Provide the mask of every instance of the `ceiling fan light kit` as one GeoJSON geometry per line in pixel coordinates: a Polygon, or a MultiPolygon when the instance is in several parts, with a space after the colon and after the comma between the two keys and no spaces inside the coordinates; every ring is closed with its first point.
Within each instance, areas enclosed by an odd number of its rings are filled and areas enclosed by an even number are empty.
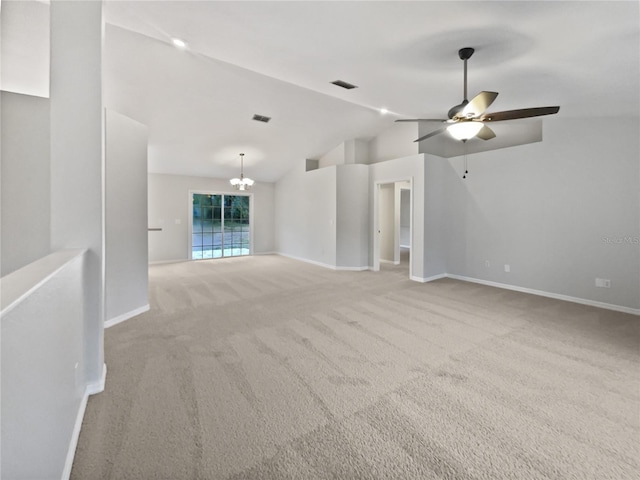
{"type": "MultiPolygon", "coordinates": [[[[485,113],[486,109],[493,103],[498,96],[498,92],[482,91],[469,101],[467,97],[467,62],[475,52],[474,48],[466,47],[458,51],[459,58],[464,61],[463,101],[448,110],[448,119],[435,119],[444,123],[448,124],[419,138],[414,142],[420,142],[446,131],[455,139],[465,142],[473,138],[477,138],[486,141],[496,137],[495,133],[485,123],[528,118],[554,114],[559,111],[560,106],[537,107],[490,113],[485,113]]],[[[402,119],[396,122],[410,122],[433,121],[434,119],[402,119]]]]}
{"type": "Polygon", "coordinates": [[[457,140],[466,141],[476,136],[483,127],[484,126],[482,122],[476,122],[470,121],[468,122],[461,122],[455,123],[451,125],[446,128],[449,134],[457,140]]]}

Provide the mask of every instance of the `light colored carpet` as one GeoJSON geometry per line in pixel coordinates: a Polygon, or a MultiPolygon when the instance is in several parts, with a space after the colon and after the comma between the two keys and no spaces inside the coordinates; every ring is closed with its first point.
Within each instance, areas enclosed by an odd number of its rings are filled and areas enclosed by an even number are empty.
{"type": "Polygon", "coordinates": [[[89,399],[72,473],[72,479],[376,479],[637,479],[640,472],[640,319],[629,315],[447,279],[426,284],[410,282],[405,265],[386,267],[380,272],[337,272],[273,255],[152,266],[150,272],[152,311],[106,330],[107,383],[105,392],[89,399]]]}

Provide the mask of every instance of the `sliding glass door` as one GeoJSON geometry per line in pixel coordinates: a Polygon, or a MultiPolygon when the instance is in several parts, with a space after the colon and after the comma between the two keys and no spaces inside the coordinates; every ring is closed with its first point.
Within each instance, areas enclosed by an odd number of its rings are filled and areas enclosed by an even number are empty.
{"type": "Polygon", "coordinates": [[[249,255],[251,250],[250,241],[250,195],[237,195],[215,194],[192,193],[191,246],[191,259],[205,259],[249,255]]]}

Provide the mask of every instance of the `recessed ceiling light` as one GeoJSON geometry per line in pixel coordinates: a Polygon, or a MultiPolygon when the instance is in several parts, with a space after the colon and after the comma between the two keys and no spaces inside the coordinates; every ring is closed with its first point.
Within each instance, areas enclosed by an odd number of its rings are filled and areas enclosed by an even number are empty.
{"type": "Polygon", "coordinates": [[[179,48],[185,48],[187,47],[187,43],[183,40],[178,38],[172,38],[172,41],[173,45],[179,48]]]}
{"type": "Polygon", "coordinates": [[[385,108],[381,108],[380,111],[380,112],[382,115],[386,115],[388,112],[389,111],[385,108]]]}

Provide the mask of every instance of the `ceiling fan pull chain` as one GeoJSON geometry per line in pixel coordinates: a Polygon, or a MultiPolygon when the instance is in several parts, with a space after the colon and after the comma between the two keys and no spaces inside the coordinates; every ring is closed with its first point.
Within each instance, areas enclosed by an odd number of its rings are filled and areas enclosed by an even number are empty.
{"type": "Polygon", "coordinates": [[[468,164],[466,148],[466,143],[465,145],[464,164],[464,170],[465,170],[462,178],[465,179],[468,173],[468,164]]]}
{"type": "Polygon", "coordinates": [[[464,169],[465,171],[462,178],[465,179],[466,179],[466,174],[468,173],[467,166],[467,155],[465,151],[464,160],[464,169]]]}

